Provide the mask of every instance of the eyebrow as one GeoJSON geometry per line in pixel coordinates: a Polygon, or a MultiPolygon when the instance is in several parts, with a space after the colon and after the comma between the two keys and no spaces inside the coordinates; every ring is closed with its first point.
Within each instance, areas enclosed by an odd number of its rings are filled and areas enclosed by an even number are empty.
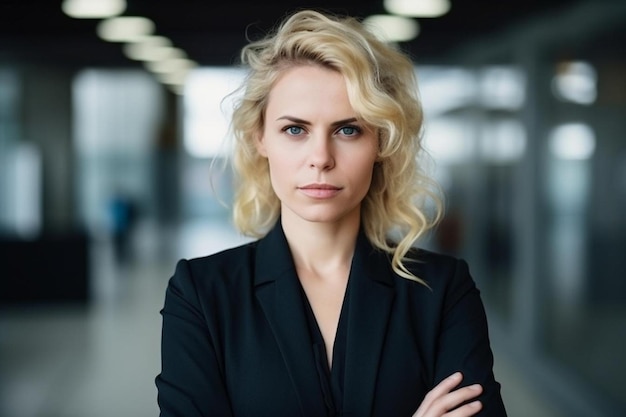
{"type": "MultiPolygon", "coordinates": [[[[288,120],[295,123],[306,125],[311,125],[312,123],[306,120],[298,118],[293,116],[286,115],[278,118],[275,120],[288,120]]],[[[349,118],[336,121],[330,125],[334,127],[346,124],[351,123],[357,122],[359,120],[355,117],[351,117],[353,118],[349,118]]]]}

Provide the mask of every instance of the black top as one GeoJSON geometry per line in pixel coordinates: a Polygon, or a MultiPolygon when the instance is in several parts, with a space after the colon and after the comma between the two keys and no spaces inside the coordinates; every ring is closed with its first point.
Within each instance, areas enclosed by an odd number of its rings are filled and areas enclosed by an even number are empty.
{"type": "MultiPolygon", "coordinates": [[[[330,387],[338,386],[343,394],[323,395],[315,357],[302,290],[286,238],[279,222],[265,237],[257,241],[202,258],[180,261],[168,285],[162,312],[163,318],[161,354],[163,367],[156,379],[161,417],[325,417],[329,415],[325,398],[340,399],[338,406],[344,417],[410,417],[415,411],[430,389],[457,370],[464,373],[462,386],[481,383],[483,408],[475,417],[506,417],[499,386],[492,373],[493,361],[485,314],[480,295],[463,260],[426,251],[411,252],[407,268],[428,283],[429,287],[398,276],[391,268],[389,256],[372,246],[363,233],[359,233],[351,267],[348,288],[349,296],[341,314],[334,368],[335,376],[330,372],[330,387]]],[[[319,359],[327,356],[318,350],[319,359]]]]}
{"type": "Polygon", "coordinates": [[[349,280],[341,309],[340,316],[333,346],[332,367],[329,368],[324,340],[320,329],[310,304],[304,290],[302,292],[303,304],[305,304],[306,316],[309,331],[321,388],[324,398],[328,417],[338,417],[342,416],[342,402],[344,383],[347,329],[349,318],[349,283],[353,280],[349,280]]]}

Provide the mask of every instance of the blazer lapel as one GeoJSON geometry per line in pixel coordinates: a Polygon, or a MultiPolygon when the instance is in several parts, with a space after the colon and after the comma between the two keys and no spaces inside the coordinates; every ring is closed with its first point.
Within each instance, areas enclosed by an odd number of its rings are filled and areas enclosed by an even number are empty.
{"type": "Polygon", "coordinates": [[[256,296],[271,327],[298,396],[303,416],[318,416],[326,414],[325,404],[318,376],[301,294],[301,289],[291,255],[279,221],[266,237],[259,241],[256,258],[255,284],[256,296]]]}
{"type": "Polygon", "coordinates": [[[393,275],[387,255],[373,248],[363,233],[360,232],[350,273],[352,282],[351,287],[346,353],[344,389],[344,409],[349,415],[367,416],[371,414],[379,364],[394,294],[393,283],[393,275]]]}

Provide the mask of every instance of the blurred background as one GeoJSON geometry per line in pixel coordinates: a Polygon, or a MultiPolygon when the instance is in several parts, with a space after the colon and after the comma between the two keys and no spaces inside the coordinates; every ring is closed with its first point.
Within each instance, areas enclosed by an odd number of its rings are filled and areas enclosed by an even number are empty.
{"type": "Polygon", "coordinates": [[[208,254],[250,240],[232,230],[228,208],[232,194],[230,171],[225,164],[229,94],[244,75],[237,67],[239,49],[249,40],[263,35],[282,15],[296,8],[317,8],[359,16],[414,59],[426,116],[425,144],[433,158],[432,170],[447,192],[447,216],[438,230],[421,244],[468,259],[486,305],[496,362],[495,369],[510,417],[613,417],[626,415],[626,85],[626,2],[615,0],[410,1],[408,12],[398,1],[364,0],[254,2],[241,0],[214,2],[196,0],[58,1],[1,0],[0,5],[0,417],[42,417],[157,416],[155,377],[160,369],[160,314],[166,285],[177,259],[208,254]],[[381,25],[392,18],[390,30],[381,25]]]}

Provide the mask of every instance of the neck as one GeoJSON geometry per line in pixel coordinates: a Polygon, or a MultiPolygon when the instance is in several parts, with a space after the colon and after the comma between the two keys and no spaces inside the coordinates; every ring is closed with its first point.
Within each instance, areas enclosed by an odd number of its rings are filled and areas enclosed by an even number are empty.
{"type": "Polygon", "coordinates": [[[310,271],[318,275],[333,276],[325,273],[339,268],[349,270],[355,247],[361,219],[357,215],[345,222],[333,223],[309,222],[295,216],[281,216],[282,226],[297,269],[310,271]]]}

